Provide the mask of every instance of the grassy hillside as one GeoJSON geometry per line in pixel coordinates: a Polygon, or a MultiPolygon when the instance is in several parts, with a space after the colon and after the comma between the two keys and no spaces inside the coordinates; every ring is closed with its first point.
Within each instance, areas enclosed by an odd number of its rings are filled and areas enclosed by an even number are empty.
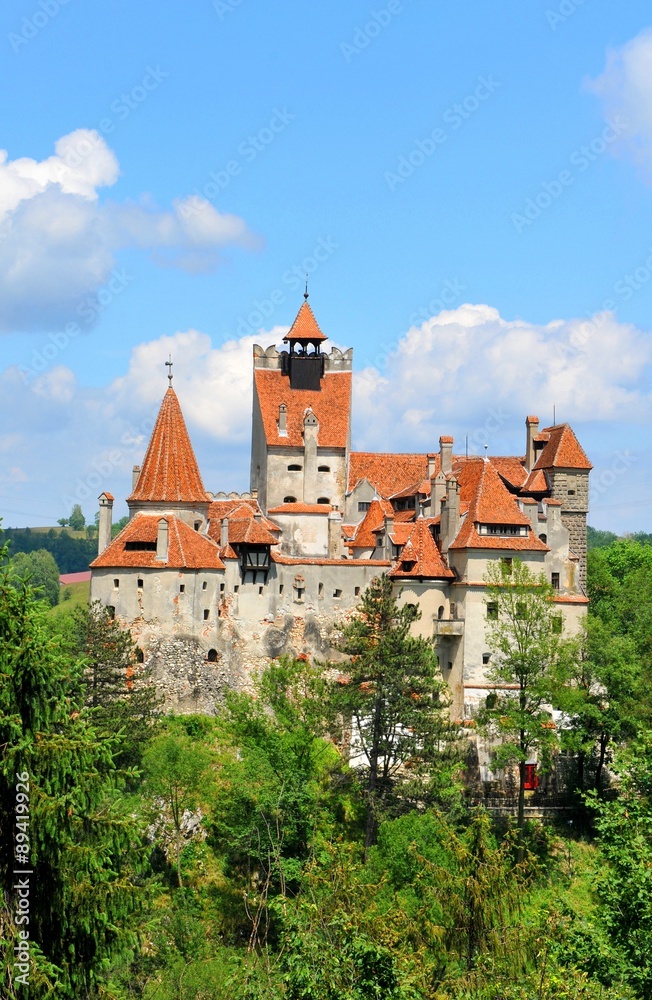
{"type": "Polygon", "coordinates": [[[50,609],[50,616],[58,617],[62,615],[71,614],[75,607],[82,606],[88,604],[90,589],[90,583],[88,581],[65,585],[61,585],[59,603],[58,605],[50,609]]]}

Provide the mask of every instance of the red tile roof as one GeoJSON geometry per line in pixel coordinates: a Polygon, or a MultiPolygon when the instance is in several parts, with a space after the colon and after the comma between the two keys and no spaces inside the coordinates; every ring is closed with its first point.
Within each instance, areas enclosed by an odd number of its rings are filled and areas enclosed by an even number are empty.
{"type": "Polygon", "coordinates": [[[519,509],[516,498],[510,494],[500,477],[490,462],[479,459],[470,459],[459,465],[457,472],[460,486],[460,500],[468,502],[468,513],[450,549],[468,548],[531,550],[548,551],[548,547],[535,536],[531,529],[531,523],[524,513],[519,509]],[[527,536],[478,535],[477,524],[491,524],[500,526],[521,525],[528,527],[527,536]]]}
{"type": "Polygon", "coordinates": [[[548,491],[549,487],[543,470],[534,468],[528,477],[522,488],[523,492],[529,493],[533,492],[540,493],[544,493],[548,491]]]}
{"type": "Polygon", "coordinates": [[[311,407],[319,423],[318,444],[322,447],[346,448],[348,442],[352,376],[351,372],[327,372],[321,380],[321,390],[307,390],[291,389],[288,377],[279,370],[255,369],[254,374],[255,389],[259,402],[265,436],[268,445],[295,447],[303,447],[303,429],[306,410],[311,407]],[[278,428],[279,408],[281,404],[287,405],[287,435],[279,435],[278,428]]]}
{"type": "Polygon", "coordinates": [[[384,499],[374,499],[370,505],[358,527],[354,538],[350,544],[355,548],[375,548],[376,544],[375,531],[380,529],[384,525],[386,517],[393,519],[395,515],[391,503],[384,499]]]}
{"type": "MultiPolygon", "coordinates": [[[[424,454],[402,454],[351,452],[349,458],[348,493],[362,480],[366,479],[382,497],[388,497],[426,478],[428,467],[428,456],[424,454]]],[[[438,461],[435,473],[440,469],[438,461]]]]}
{"type": "Polygon", "coordinates": [[[559,595],[554,597],[553,598],[553,603],[558,604],[573,604],[584,605],[589,604],[589,599],[582,595],[559,595]]]}
{"type": "Polygon", "coordinates": [[[313,313],[312,309],[306,300],[301,306],[292,326],[287,335],[283,338],[284,342],[290,342],[294,340],[309,341],[314,343],[324,341],[328,339],[321,331],[313,313]]]}
{"type": "Polygon", "coordinates": [[[402,550],[397,564],[389,576],[400,578],[411,577],[422,577],[446,579],[454,578],[454,574],[445,564],[430,531],[428,520],[420,517],[411,527],[410,536],[402,550]]]}
{"type": "Polygon", "coordinates": [[[278,538],[253,518],[246,518],[244,519],[229,519],[228,524],[228,537],[229,545],[242,543],[260,545],[274,545],[278,543],[278,538]]]}
{"type": "Polygon", "coordinates": [[[570,426],[566,423],[543,429],[545,434],[549,434],[549,438],[536,464],[534,469],[567,468],[572,469],[589,470],[593,468],[570,426]]]}
{"type": "Polygon", "coordinates": [[[170,386],[164,397],[136,486],[128,501],[175,502],[204,502],[208,500],[178,400],[174,391],[170,386]]]}
{"type": "Polygon", "coordinates": [[[517,457],[509,456],[493,456],[489,459],[492,465],[505,480],[512,486],[516,488],[522,487],[526,480],[528,474],[521,459],[517,457]]]}
{"type": "Polygon", "coordinates": [[[105,550],[91,564],[91,568],[159,568],[224,569],[216,544],[208,537],[197,532],[174,515],[165,515],[163,519],[168,522],[168,557],[166,561],[158,561],[155,550],[135,551],[126,547],[127,543],[156,543],[160,515],[137,513],[105,550]]]}

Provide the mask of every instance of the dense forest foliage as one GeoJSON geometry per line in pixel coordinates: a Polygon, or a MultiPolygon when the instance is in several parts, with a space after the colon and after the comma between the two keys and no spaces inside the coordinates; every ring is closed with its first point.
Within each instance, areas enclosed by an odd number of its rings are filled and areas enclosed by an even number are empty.
{"type": "MultiPolygon", "coordinates": [[[[29,928],[30,998],[60,1000],[273,1000],[611,1000],[652,996],[652,752],[650,678],[652,647],[652,546],[633,540],[617,540],[590,552],[591,613],[585,634],[572,641],[559,632],[547,604],[547,590],[514,561],[510,585],[516,603],[499,607],[491,640],[499,672],[525,683],[530,701],[509,707],[490,700],[474,727],[492,735],[507,765],[524,761],[519,729],[525,725],[545,767],[565,769],[568,809],[553,823],[492,817],[470,792],[468,742],[462,728],[449,722],[447,696],[431,645],[409,635],[416,609],[397,606],[385,581],[372,584],[340,638],[347,661],[334,669],[302,658],[275,660],[249,694],[229,694],[215,716],[165,716],[130,639],[98,606],[48,618],[45,604],[9,566],[0,582],[0,934],[3,949],[0,992],[10,1000],[24,995],[13,966],[29,928]],[[14,864],[30,857],[29,925],[19,924],[14,864]],[[551,726],[549,704],[564,712],[565,725],[551,726]]],[[[488,583],[497,596],[507,590],[501,569],[488,583]]]]}

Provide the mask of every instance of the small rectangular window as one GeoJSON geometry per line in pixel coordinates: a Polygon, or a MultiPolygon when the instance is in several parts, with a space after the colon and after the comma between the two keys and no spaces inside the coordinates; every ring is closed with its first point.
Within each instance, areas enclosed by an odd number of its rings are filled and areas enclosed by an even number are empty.
{"type": "Polygon", "coordinates": [[[235,585],[234,588],[234,593],[238,593],[239,591],[239,585],[235,585]]]}
{"type": "Polygon", "coordinates": [[[354,588],[354,596],[358,597],[359,595],[360,597],[360,587],[358,586],[354,588]]]}
{"type": "Polygon", "coordinates": [[[574,496],[575,494],[575,490],[573,489],[569,489],[568,491],[568,495],[570,496],[574,496]]]}
{"type": "Polygon", "coordinates": [[[485,665],[489,664],[491,658],[490,653],[483,653],[482,656],[482,661],[483,665],[485,665]]]}
{"type": "Polygon", "coordinates": [[[210,611],[209,609],[204,609],[203,614],[203,618],[204,620],[208,620],[209,619],[210,611]]]}
{"type": "Polygon", "coordinates": [[[220,585],[220,593],[223,594],[225,590],[225,585],[226,584],[222,583],[220,585]]]}
{"type": "Polygon", "coordinates": [[[279,586],[279,595],[282,595],[284,591],[284,586],[285,585],[281,584],[279,586]]]}
{"type": "Polygon", "coordinates": [[[486,606],[487,608],[487,619],[492,620],[498,620],[498,606],[497,602],[488,602],[486,606]]]}
{"type": "Polygon", "coordinates": [[[553,572],[551,575],[551,582],[553,589],[558,590],[560,589],[560,574],[557,572],[553,572]]]}
{"type": "Polygon", "coordinates": [[[202,584],[202,590],[204,590],[204,592],[207,588],[207,583],[205,580],[202,584]]]}
{"type": "Polygon", "coordinates": [[[263,595],[264,591],[264,587],[263,586],[259,586],[258,591],[259,595],[263,595]]]}
{"type": "Polygon", "coordinates": [[[119,588],[120,584],[120,583],[119,579],[115,578],[113,584],[115,589],[119,588]]]}
{"type": "Polygon", "coordinates": [[[319,598],[323,598],[324,594],[324,586],[322,582],[320,582],[318,586],[318,596],[319,598]]]}
{"type": "Polygon", "coordinates": [[[142,578],[138,578],[137,581],[137,585],[138,589],[143,589],[143,580],[142,578]]]}
{"type": "Polygon", "coordinates": [[[358,512],[365,512],[369,510],[371,503],[372,502],[360,501],[358,503],[358,512]]]}
{"type": "Polygon", "coordinates": [[[342,590],[340,589],[335,589],[333,592],[333,597],[336,598],[340,598],[342,594],[342,590]]]}
{"type": "Polygon", "coordinates": [[[180,593],[184,593],[185,591],[185,584],[180,584],[179,589],[180,593]]]}

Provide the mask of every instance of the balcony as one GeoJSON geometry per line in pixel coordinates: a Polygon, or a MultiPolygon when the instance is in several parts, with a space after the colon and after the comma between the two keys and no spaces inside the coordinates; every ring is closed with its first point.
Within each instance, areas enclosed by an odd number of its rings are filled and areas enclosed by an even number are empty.
{"type": "Polygon", "coordinates": [[[433,618],[433,628],[434,636],[443,638],[450,637],[460,637],[464,635],[464,619],[443,619],[433,618]]]}

